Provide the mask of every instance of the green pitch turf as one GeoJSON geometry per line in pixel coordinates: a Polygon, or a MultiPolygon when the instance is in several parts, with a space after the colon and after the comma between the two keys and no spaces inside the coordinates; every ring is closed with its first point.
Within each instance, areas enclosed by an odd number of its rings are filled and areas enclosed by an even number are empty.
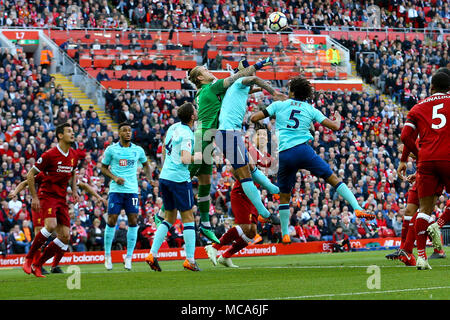
{"type": "MultiPolygon", "coordinates": [[[[366,252],[274,256],[270,257],[234,258],[233,262],[241,268],[232,270],[219,265],[214,267],[209,260],[199,258],[198,263],[203,272],[194,272],[182,270],[182,261],[160,261],[162,272],[154,272],[143,262],[133,263],[133,271],[125,271],[122,264],[114,264],[114,270],[107,272],[103,265],[80,265],[80,289],[69,289],[67,284],[73,274],[49,274],[45,280],[26,274],[20,269],[0,269],[0,300],[44,299],[49,300],[106,300],[110,299],[125,300],[254,300],[294,300],[298,299],[343,300],[372,299],[376,300],[407,299],[450,299],[450,259],[429,260],[433,270],[419,271],[414,267],[406,267],[400,262],[386,260],[384,256],[393,251],[372,251],[366,252]]],[[[62,266],[63,271],[67,271],[68,266],[62,266]]]]}

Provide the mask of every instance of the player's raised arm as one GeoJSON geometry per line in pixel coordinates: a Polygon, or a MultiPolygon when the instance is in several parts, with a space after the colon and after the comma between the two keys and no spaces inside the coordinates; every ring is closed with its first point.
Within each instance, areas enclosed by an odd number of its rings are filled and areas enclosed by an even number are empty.
{"type": "MultiPolygon", "coordinates": [[[[270,57],[258,62],[254,65],[246,67],[241,70],[233,75],[228,77],[224,79],[223,85],[225,89],[226,89],[231,86],[234,82],[240,78],[244,77],[251,76],[258,70],[266,66],[272,65],[274,60],[270,57]]],[[[241,64],[246,62],[244,60],[239,63],[241,64]]]]}
{"type": "Polygon", "coordinates": [[[277,91],[273,88],[271,87],[269,83],[260,78],[256,76],[250,76],[242,79],[242,84],[247,86],[251,86],[255,85],[267,91],[268,92],[273,96],[275,101],[283,101],[288,99],[288,96],[285,95],[277,91]]]}

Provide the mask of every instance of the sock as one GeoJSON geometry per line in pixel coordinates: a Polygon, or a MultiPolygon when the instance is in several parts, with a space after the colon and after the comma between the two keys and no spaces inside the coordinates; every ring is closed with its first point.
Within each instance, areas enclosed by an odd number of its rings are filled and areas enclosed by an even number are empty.
{"type": "Polygon", "coordinates": [[[152,255],[156,257],[159,250],[168,232],[172,225],[168,222],[167,221],[163,221],[159,226],[155,234],[150,252],[152,255]]]}
{"type": "Polygon", "coordinates": [[[252,178],[253,180],[267,190],[272,194],[276,194],[280,193],[279,187],[273,184],[265,174],[256,167],[255,167],[253,171],[251,172],[252,178]]]}
{"type": "Polygon", "coordinates": [[[240,226],[238,226],[240,225],[236,226],[236,229],[240,238],[241,238],[245,241],[247,242],[247,243],[252,241],[252,239],[248,238],[245,234],[240,226]]]}
{"type": "Polygon", "coordinates": [[[45,248],[43,253],[39,260],[35,265],[38,268],[42,267],[45,262],[55,255],[60,254],[64,255],[64,252],[68,250],[68,245],[64,243],[57,238],[53,241],[45,248]]]}
{"type": "Polygon", "coordinates": [[[231,243],[235,240],[239,238],[239,234],[236,228],[237,227],[232,227],[224,234],[222,236],[219,240],[220,240],[220,244],[215,243],[214,242],[212,246],[216,249],[219,250],[222,246],[227,245],[231,243]]]}
{"type": "Polygon", "coordinates": [[[60,250],[62,251],[57,251],[54,257],[53,263],[52,264],[52,268],[58,267],[59,263],[64,255],[65,251],[60,250]]]}
{"type": "Polygon", "coordinates": [[[409,222],[408,230],[405,242],[402,249],[409,253],[412,253],[414,247],[414,243],[416,239],[415,225],[417,216],[418,213],[416,212],[409,222]]]}
{"type": "Polygon", "coordinates": [[[401,242],[400,249],[403,249],[404,241],[405,243],[406,239],[408,233],[409,227],[412,217],[410,216],[404,216],[403,223],[402,222],[401,238],[401,242]]]}
{"type": "Polygon", "coordinates": [[[248,244],[244,239],[240,238],[236,240],[228,250],[224,252],[223,257],[225,258],[229,258],[242,249],[248,245],[248,244]]]}
{"type": "Polygon", "coordinates": [[[32,264],[36,264],[39,260],[42,255],[42,251],[41,250],[37,250],[34,255],[33,258],[32,264]]]}
{"type": "Polygon", "coordinates": [[[45,227],[40,230],[40,231],[35,237],[33,241],[29,251],[26,256],[27,259],[33,259],[34,256],[37,251],[45,244],[47,240],[51,235],[51,233],[47,231],[45,227]]]}
{"type": "Polygon", "coordinates": [[[356,199],[354,195],[351,191],[344,183],[340,182],[337,186],[336,190],[338,193],[340,195],[352,206],[353,210],[363,210],[360,206],[356,199]]]}
{"type": "Polygon", "coordinates": [[[251,179],[242,179],[241,182],[242,188],[244,192],[249,199],[255,207],[260,215],[264,217],[264,218],[268,218],[270,215],[270,213],[263,203],[262,204],[260,193],[251,179]]]}
{"type": "Polygon", "coordinates": [[[450,208],[448,207],[447,206],[441,216],[437,219],[437,223],[441,229],[450,219],[450,208]]]}
{"type": "Polygon", "coordinates": [[[417,248],[418,256],[427,259],[426,253],[425,248],[426,250],[427,231],[426,231],[429,224],[429,220],[430,216],[424,213],[418,213],[416,220],[415,227],[416,234],[417,248]]]}
{"type": "Polygon", "coordinates": [[[281,225],[282,236],[289,234],[289,221],[290,213],[289,204],[280,204],[279,207],[279,213],[281,225]]]}
{"type": "Polygon", "coordinates": [[[196,236],[195,229],[195,224],[194,222],[190,222],[188,223],[184,223],[183,226],[184,226],[183,231],[183,237],[185,244],[185,248],[186,256],[187,260],[192,263],[196,260],[194,259],[195,251],[196,236]]]}
{"type": "Polygon", "coordinates": [[[158,219],[159,217],[159,220],[163,221],[165,217],[165,210],[164,205],[162,205],[159,211],[160,212],[155,213],[155,215],[158,219]]]}
{"type": "Polygon", "coordinates": [[[137,238],[138,226],[130,226],[128,227],[127,236],[127,257],[132,257],[133,252],[136,244],[137,238]]]}
{"type": "Polygon", "coordinates": [[[112,243],[114,239],[116,228],[115,230],[115,226],[111,226],[108,224],[106,224],[106,226],[104,234],[104,242],[105,256],[111,256],[111,251],[112,243]]]}
{"type": "Polygon", "coordinates": [[[211,186],[212,185],[209,184],[205,185],[199,185],[198,190],[198,207],[200,214],[200,220],[203,226],[209,227],[210,225],[209,208],[210,210],[210,192],[211,186]]]}

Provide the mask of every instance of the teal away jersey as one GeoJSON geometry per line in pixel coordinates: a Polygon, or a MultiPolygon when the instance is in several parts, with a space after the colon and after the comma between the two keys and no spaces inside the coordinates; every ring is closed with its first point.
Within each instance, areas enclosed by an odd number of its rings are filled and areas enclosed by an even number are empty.
{"type": "Polygon", "coordinates": [[[247,108],[247,102],[250,86],[243,85],[242,82],[243,78],[239,78],[241,79],[236,80],[231,87],[229,87],[223,99],[220,113],[219,118],[219,130],[241,130],[247,108]]]}
{"type": "Polygon", "coordinates": [[[291,99],[274,102],[268,106],[266,110],[270,116],[276,115],[276,132],[279,143],[279,152],[286,150],[300,144],[304,143],[313,138],[310,133],[310,126],[313,121],[320,123],[327,118],[318,110],[308,103],[291,99]]]}
{"type": "Polygon", "coordinates": [[[110,171],[116,176],[123,178],[125,182],[122,186],[113,181],[110,182],[109,192],[126,193],[138,193],[138,185],[137,170],[139,165],[147,162],[147,158],[142,147],[136,145],[131,143],[129,147],[124,147],[118,142],[107,147],[102,160],[102,164],[110,166],[110,171]]]}
{"type": "Polygon", "coordinates": [[[160,176],[161,179],[163,179],[175,182],[183,182],[190,181],[190,173],[188,169],[188,164],[183,164],[181,160],[181,151],[187,151],[192,155],[194,140],[194,135],[190,127],[179,122],[171,125],[166,134],[165,143],[165,158],[162,170],[160,176]]]}

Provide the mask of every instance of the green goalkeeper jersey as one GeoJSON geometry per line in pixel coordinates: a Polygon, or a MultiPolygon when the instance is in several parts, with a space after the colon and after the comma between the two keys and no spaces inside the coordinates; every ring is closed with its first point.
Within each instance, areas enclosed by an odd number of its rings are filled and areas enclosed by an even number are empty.
{"type": "Polygon", "coordinates": [[[223,98],[226,92],[226,88],[224,88],[224,80],[220,79],[208,84],[203,85],[196,95],[195,100],[198,107],[198,128],[201,127],[202,131],[209,129],[217,129],[218,125],[218,119],[220,111],[223,98]]]}

